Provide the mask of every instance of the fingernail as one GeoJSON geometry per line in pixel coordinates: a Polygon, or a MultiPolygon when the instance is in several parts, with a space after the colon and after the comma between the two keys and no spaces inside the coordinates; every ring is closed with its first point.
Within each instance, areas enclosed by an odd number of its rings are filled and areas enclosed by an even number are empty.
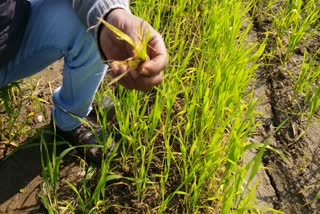
{"type": "Polygon", "coordinates": [[[113,70],[118,70],[119,68],[120,67],[116,64],[114,63],[110,65],[110,69],[113,70]]]}
{"type": "Polygon", "coordinates": [[[128,71],[127,70],[127,66],[125,65],[120,65],[119,68],[121,71],[122,72],[128,71]]]}
{"type": "Polygon", "coordinates": [[[147,70],[144,68],[142,68],[141,73],[142,74],[144,75],[147,74],[147,70]]]}

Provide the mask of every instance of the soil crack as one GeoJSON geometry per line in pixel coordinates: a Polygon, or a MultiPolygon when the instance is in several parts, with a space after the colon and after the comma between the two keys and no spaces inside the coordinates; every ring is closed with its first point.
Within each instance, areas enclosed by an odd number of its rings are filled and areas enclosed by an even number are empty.
{"type": "MultiPolygon", "coordinates": [[[[268,33],[268,38],[261,67],[259,69],[258,80],[262,81],[266,88],[265,93],[269,108],[268,113],[268,119],[262,120],[262,130],[268,137],[273,138],[272,146],[276,149],[280,151],[286,156],[287,160],[283,159],[278,155],[267,150],[263,158],[263,163],[268,169],[265,170],[266,174],[275,193],[274,199],[272,202],[274,208],[289,213],[316,213],[319,207],[316,195],[319,191],[319,188],[315,187],[308,192],[304,190],[309,186],[315,183],[320,183],[319,177],[317,173],[319,168],[312,154],[319,150],[319,143],[315,140],[307,142],[307,136],[298,137],[303,129],[307,133],[306,127],[300,114],[296,114],[300,109],[296,108],[301,106],[301,101],[293,98],[293,81],[291,73],[300,71],[303,56],[300,52],[293,53],[291,58],[285,63],[285,55],[279,52],[276,46],[278,37],[275,33],[271,34],[268,32],[275,32],[272,28],[272,18],[258,11],[251,10],[250,12],[253,22],[253,28],[256,33],[258,42],[262,43],[268,33]],[[311,183],[310,178],[314,178],[311,183]]],[[[260,9],[264,10],[264,5],[260,9]]],[[[316,133],[318,137],[320,133],[316,133]]]]}

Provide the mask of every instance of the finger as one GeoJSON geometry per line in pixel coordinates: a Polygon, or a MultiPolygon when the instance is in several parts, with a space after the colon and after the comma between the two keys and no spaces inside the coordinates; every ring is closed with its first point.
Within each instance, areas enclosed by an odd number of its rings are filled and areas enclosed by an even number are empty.
{"type": "Polygon", "coordinates": [[[155,86],[159,85],[163,80],[164,78],[163,77],[163,73],[161,72],[157,75],[152,77],[151,82],[152,85],[155,86]]]}
{"type": "Polygon", "coordinates": [[[120,73],[120,72],[118,64],[114,63],[111,63],[109,67],[110,71],[112,76],[115,77],[121,74],[120,73]]]}
{"type": "Polygon", "coordinates": [[[137,79],[140,75],[138,71],[137,70],[132,68],[127,68],[129,69],[128,74],[133,80],[137,79]]]}
{"type": "Polygon", "coordinates": [[[140,74],[144,75],[145,76],[152,76],[157,74],[161,71],[167,66],[168,62],[168,58],[166,48],[163,40],[160,35],[161,34],[156,33],[152,40],[149,41],[148,56],[149,54],[150,59],[143,63],[140,67],[140,74]]]}
{"type": "Polygon", "coordinates": [[[140,88],[137,90],[147,91],[151,90],[153,87],[159,85],[163,80],[163,76],[161,71],[158,75],[151,77],[140,77],[139,82],[140,88]]]}
{"type": "Polygon", "coordinates": [[[123,78],[119,80],[119,82],[124,88],[129,89],[133,89],[130,83],[130,82],[127,81],[126,78],[123,78]]]}
{"type": "Polygon", "coordinates": [[[130,76],[126,75],[125,76],[121,78],[118,82],[124,87],[127,89],[134,89],[133,81],[132,80],[130,76]]]}
{"type": "Polygon", "coordinates": [[[125,64],[113,63],[112,63],[110,67],[111,69],[111,74],[115,77],[116,77],[122,74],[127,72],[128,68],[125,64]]]}
{"type": "Polygon", "coordinates": [[[127,89],[133,89],[135,88],[134,81],[134,80],[130,74],[129,76],[129,70],[128,70],[129,68],[125,65],[119,65],[119,69],[121,72],[122,73],[126,73],[119,81],[119,83],[125,87],[127,89]]]}

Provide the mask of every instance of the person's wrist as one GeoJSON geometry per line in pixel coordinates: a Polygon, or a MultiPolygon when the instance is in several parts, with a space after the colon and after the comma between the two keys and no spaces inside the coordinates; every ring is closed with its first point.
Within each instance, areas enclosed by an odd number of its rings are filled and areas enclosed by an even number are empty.
{"type": "Polygon", "coordinates": [[[110,23],[111,23],[116,19],[122,16],[127,13],[131,14],[130,13],[130,12],[124,8],[115,8],[110,11],[104,16],[104,20],[105,20],[110,23]]]}
{"type": "MultiPolygon", "coordinates": [[[[108,59],[106,55],[105,51],[103,47],[103,42],[105,42],[105,39],[109,37],[111,32],[110,30],[101,23],[100,22],[100,27],[99,25],[97,40],[98,38],[98,47],[99,45],[100,52],[102,55],[103,60],[106,62],[108,59]]],[[[126,13],[130,13],[127,9],[123,8],[115,8],[111,10],[108,13],[103,16],[103,19],[111,24],[115,24],[117,19],[119,19],[119,15],[120,13],[122,14],[128,12],[126,13]]]]}

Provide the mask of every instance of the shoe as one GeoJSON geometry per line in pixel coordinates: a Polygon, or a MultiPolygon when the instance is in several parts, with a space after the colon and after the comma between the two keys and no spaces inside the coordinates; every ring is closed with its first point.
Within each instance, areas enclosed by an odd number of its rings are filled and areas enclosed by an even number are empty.
{"type": "Polygon", "coordinates": [[[97,111],[99,106],[101,108],[103,109],[103,110],[106,114],[106,119],[110,122],[115,122],[115,108],[114,104],[110,98],[109,96],[105,95],[102,99],[97,102],[99,103],[93,103],[93,110],[88,114],[89,121],[93,120],[98,116],[96,115],[102,116],[99,114],[101,113],[97,111]]]}
{"type": "MultiPolygon", "coordinates": [[[[94,120],[89,119],[90,127],[84,124],[82,124],[78,127],[70,131],[65,131],[61,130],[58,126],[54,126],[54,120],[51,114],[51,120],[50,125],[51,129],[55,131],[56,136],[59,136],[65,140],[70,142],[74,146],[92,145],[92,147],[88,146],[89,147],[80,147],[76,150],[81,154],[87,159],[91,162],[98,164],[100,164],[102,160],[103,153],[101,147],[96,147],[100,144],[98,142],[102,140],[102,131],[99,126],[95,124],[94,120]]],[[[107,104],[102,107],[107,111],[107,118],[115,118],[114,106],[110,99],[106,95],[105,99],[107,104]]],[[[116,144],[112,139],[106,151],[106,156],[110,155],[116,144]]],[[[107,135],[105,139],[109,139],[107,135]]],[[[90,118],[90,115],[87,117],[90,118]]],[[[92,113],[95,114],[97,113],[92,113]]]]}
{"type": "MultiPolygon", "coordinates": [[[[90,145],[86,147],[78,147],[76,150],[86,159],[96,164],[101,164],[102,159],[103,155],[102,148],[97,146],[102,139],[102,131],[99,127],[92,125],[92,128],[91,128],[83,124],[80,125],[80,126],[70,131],[65,131],[61,130],[58,126],[55,126],[55,134],[60,137],[69,142],[74,146],[79,146],[90,145]],[[93,133],[92,129],[93,127],[95,134],[93,133]]],[[[116,143],[112,140],[110,141],[105,156],[109,156],[115,147],[116,143]]],[[[53,131],[54,129],[53,122],[51,122],[51,127],[53,131]]],[[[107,135],[105,139],[109,139],[107,135]]]]}

